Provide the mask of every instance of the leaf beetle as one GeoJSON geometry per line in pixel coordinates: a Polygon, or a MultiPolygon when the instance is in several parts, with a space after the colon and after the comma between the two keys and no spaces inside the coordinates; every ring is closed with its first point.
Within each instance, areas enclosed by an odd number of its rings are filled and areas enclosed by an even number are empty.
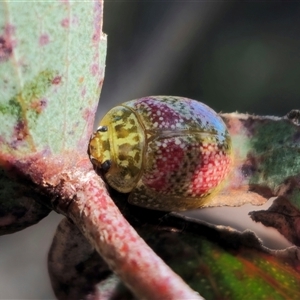
{"type": "Polygon", "coordinates": [[[225,124],[219,115],[205,104],[188,98],[169,96],[150,96],[123,103],[111,109],[101,121],[97,130],[91,137],[88,150],[91,161],[96,169],[101,172],[106,182],[113,188],[123,193],[130,193],[128,201],[132,204],[153,209],[167,211],[180,211],[202,207],[220,188],[230,170],[232,159],[231,140],[225,124]]]}

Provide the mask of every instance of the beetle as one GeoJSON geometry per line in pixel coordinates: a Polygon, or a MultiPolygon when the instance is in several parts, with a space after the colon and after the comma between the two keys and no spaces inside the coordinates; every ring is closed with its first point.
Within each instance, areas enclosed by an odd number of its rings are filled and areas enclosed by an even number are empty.
{"type": "Polygon", "coordinates": [[[107,183],[113,188],[122,193],[130,193],[128,200],[131,204],[152,209],[167,211],[182,211],[202,207],[219,189],[229,172],[232,161],[231,140],[225,124],[219,115],[207,105],[192,99],[172,96],[149,96],[123,103],[111,109],[102,119],[97,130],[90,139],[88,152],[95,169],[101,173],[107,183]]]}

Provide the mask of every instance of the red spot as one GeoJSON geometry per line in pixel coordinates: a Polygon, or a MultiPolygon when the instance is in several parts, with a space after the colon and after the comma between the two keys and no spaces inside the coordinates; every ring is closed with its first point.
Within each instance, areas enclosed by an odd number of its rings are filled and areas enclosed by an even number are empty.
{"type": "Polygon", "coordinates": [[[44,110],[47,104],[47,100],[45,99],[37,99],[33,101],[32,101],[30,105],[30,108],[34,110],[35,112],[39,114],[40,113],[44,110]]]}
{"type": "Polygon", "coordinates": [[[0,62],[4,62],[7,61],[12,53],[12,46],[9,40],[3,36],[0,36],[0,62]]]}
{"type": "Polygon", "coordinates": [[[39,45],[42,46],[44,46],[48,44],[50,40],[49,41],[49,36],[47,34],[43,34],[41,35],[40,36],[39,41],[39,45]]]}
{"type": "Polygon", "coordinates": [[[137,238],[135,237],[131,237],[130,241],[134,243],[137,242],[137,238]]]}
{"type": "Polygon", "coordinates": [[[105,195],[104,195],[101,193],[100,192],[97,196],[98,200],[99,208],[100,206],[103,210],[107,209],[107,203],[105,195]]]}
{"type": "Polygon", "coordinates": [[[101,79],[98,84],[99,87],[101,88],[103,84],[103,79],[101,79]]]}
{"type": "Polygon", "coordinates": [[[84,120],[88,121],[92,119],[94,115],[94,112],[91,110],[87,108],[83,111],[83,116],[84,120]]]}
{"type": "Polygon", "coordinates": [[[94,26],[93,41],[97,43],[99,42],[101,36],[102,28],[102,7],[101,3],[97,2],[95,2],[94,11],[94,26]]]}
{"type": "Polygon", "coordinates": [[[66,18],[62,20],[61,23],[62,27],[67,28],[68,28],[70,24],[70,20],[67,18],[66,18]]]}
{"type": "Polygon", "coordinates": [[[133,272],[137,272],[140,268],[140,266],[137,260],[135,259],[131,259],[130,261],[131,267],[133,272]]]}
{"type": "MultiPolygon", "coordinates": [[[[100,221],[104,222],[109,225],[112,225],[113,223],[114,222],[105,215],[101,214],[100,213],[99,220],[102,220],[100,221]]],[[[101,207],[102,209],[102,206],[101,207]]]]}
{"type": "Polygon", "coordinates": [[[12,39],[15,32],[15,27],[11,25],[7,24],[4,28],[4,31],[2,35],[0,35],[0,63],[3,62],[7,61],[11,55],[13,49],[16,44],[16,41],[12,39]]]}
{"type": "Polygon", "coordinates": [[[169,287],[170,286],[168,282],[168,281],[167,279],[164,283],[164,281],[160,282],[160,285],[158,287],[157,295],[164,295],[168,293],[169,287]]]}
{"type": "Polygon", "coordinates": [[[12,141],[10,144],[10,145],[13,149],[17,149],[19,145],[20,142],[25,141],[29,134],[28,131],[26,124],[24,121],[19,121],[14,127],[14,133],[13,131],[12,141]]]}
{"type": "Polygon", "coordinates": [[[93,64],[91,67],[91,72],[93,76],[96,76],[99,72],[99,68],[98,64],[93,64]]]}
{"type": "Polygon", "coordinates": [[[23,121],[19,121],[21,122],[18,122],[14,129],[15,129],[15,135],[17,139],[18,140],[23,140],[27,133],[26,130],[26,126],[24,122],[23,121]]]}
{"type": "Polygon", "coordinates": [[[61,83],[62,76],[61,78],[61,76],[57,76],[53,78],[52,83],[52,84],[57,85],[61,83]]]}
{"type": "Polygon", "coordinates": [[[126,253],[129,251],[129,248],[126,242],[124,243],[123,244],[120,250],[121,252],[126,253]]]}
{"type": "Polygon", "coordinates": [[[8,25],[4,28],[4,32],[3,35],[0,36],[0,63],[8,60],[12,53],[13,48],[12,35],[13,33],[14,35],[14,27],[10,25],[8,25]]]}
{"type": "Polygon", "coordinates": [[[86,88],[84,87],[81,92],[81,96],[84,97],[86,93],[86,88]]]}

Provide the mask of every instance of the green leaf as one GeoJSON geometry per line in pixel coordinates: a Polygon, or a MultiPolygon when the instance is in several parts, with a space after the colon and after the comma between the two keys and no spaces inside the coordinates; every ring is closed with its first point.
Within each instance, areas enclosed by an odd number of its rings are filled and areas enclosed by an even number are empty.
{"type": "Polygon", "coordinates": [[[35,1],[26,6],[23,2],[10,1],[1,1],[0,6],[0,39],[2,44],[0,66],[0,113],[2,124],[0,131],[1,140],[0,149],[1,153],[11,154],[21,156],[34,152],[46,151],[55,154],[68,150],[86,151],[87,142],[92,129],[93,119],[98,101],[103,78],[106,43],[101,31],[101,6],[99,2],[87,1],[83,2],[35,1]]]}
{"type": "Polygon", "coordinates": [[[44,168],[47,164],[47,158],[56,159],[56,164],[62,164],[71,159],[70,153],[74,153],[86,155],[88,141],[93,127],[93,123],[103,81],[106,51],[106,37],[102,33],[102,1],[69,2],[61,1],[32,1],[25,4],[21,1],[0,1],[0,117],[1,121],[0,134],[0,221],[1,233],[13,232],[35,223],[49,213],[50,209],[40,204],[47,201],[31,191],[29,177],[42,178],[46,172],[44,168]],[[28,169],[37,157],[44,162],[33,171],[28,169]]]}

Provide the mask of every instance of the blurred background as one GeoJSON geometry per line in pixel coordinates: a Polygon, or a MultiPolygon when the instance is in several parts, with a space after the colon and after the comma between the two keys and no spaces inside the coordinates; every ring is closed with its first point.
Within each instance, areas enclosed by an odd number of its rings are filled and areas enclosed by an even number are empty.
{"type": "Polygon", "coordinates": [[[100,102],[100,115],[106,111],[106,104],[112,106],[118,103],[144,96],[158,94],[183,96],[204,101],[217,111],[230,112],[235,111],[259,114],[283,115],[293,108],[299,108],[300,98],[300,17],[299,19],[300,3],[274,2],[254,2],[240,3],[236,2],[178,1],[106,1],[104,13],[104,32],[108,34],[108,50],[106,75],[100,102]]]}
{"type": "MultiPolygon", "coordinates": [[[[173,95],[189,97],[204,102],[219,112],[246,112],[255,114],[283,116],[293,108],[300,108],[300,2],[251,2],[153,1],[120,1],[106,0],[104,8],[104,31],[108,36],[108,48],[105,79],[99,106],[98,122],[108,109],[122,102],[148,95],[173,95]]],[[[0,299],[54,299],[47,272],[47,253],[57,225],[61,217],[53,213],[49,217],[34,226],[16,234],[0,237],[0,299]]],[[[261,237],[266,245],[272,248],[284,248],[290,244],[274,231],[264,231],[262,226],[251,221],[246,213],[251,210],[267,209],[270,203],[263,207],[253,208],[249,206],[234,208],[206,209],[200,212],[192,212],[193,216],[218,224],[230,225],[239,230],[251,228],[261,237]]]]}

